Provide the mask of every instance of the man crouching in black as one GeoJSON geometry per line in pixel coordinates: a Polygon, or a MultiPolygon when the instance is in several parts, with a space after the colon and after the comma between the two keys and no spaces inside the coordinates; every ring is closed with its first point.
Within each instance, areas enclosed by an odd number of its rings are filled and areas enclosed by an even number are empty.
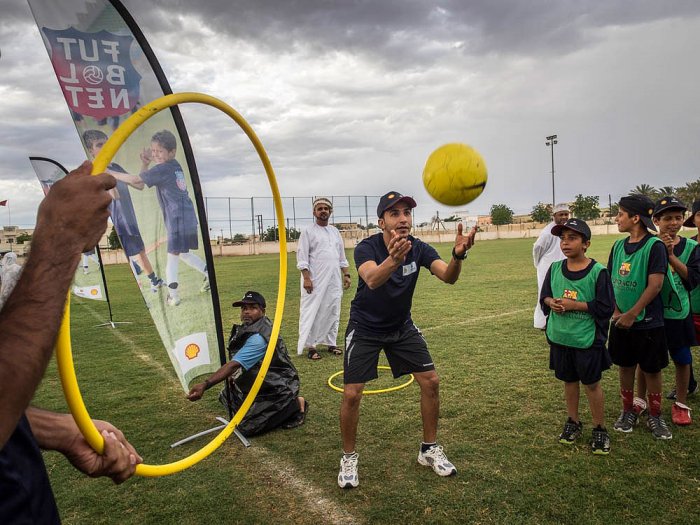
{"type": "MultiPolygon", "coordinates": [[[[249,392],[259,372],[272,333],[272,322],[265,314],[266,302],[262,295],[254,291],[248,291],[240,301],[233,302],[232,306],[241,308],[241,325],[233,325],[228,345],[229,361],[202,383],[194,385],[187,396],[189,400],[196,401],[202,398],[204,392],[216,384],[228,378],[230,394],[230,406],[234,413],[238,411],[249,392]]],[[[267,374],[252,406],[237,428],[246,437],[264,433],[277,428],[294,428],[304,424],[308,403],[304,398],[299,396],[300,383],[297,371],[290,359],[284,341],[279,336],[273,357],[267,374]]],[[[225,388],[219,396],[223,404],[227,405],[227,396],[225,388]]]]}

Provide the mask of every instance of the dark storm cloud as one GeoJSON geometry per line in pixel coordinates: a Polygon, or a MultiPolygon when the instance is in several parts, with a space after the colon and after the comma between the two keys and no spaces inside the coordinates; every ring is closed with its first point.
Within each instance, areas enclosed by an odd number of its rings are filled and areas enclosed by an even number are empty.
{"type": "Polygon", "coordinates": [[[157,0],[148,4],[132,1],[125,2],[138,18],[153,31],[171,31],[182,22],[184,16],[195,16],[203,24],[234,39],[250,40],[259,49],[291,50],[300,45],[307,46],[319,53],[342,49],[377,57],[400,66],[429,62],[449,49],[464,53],[498,53],[518,55],[543,54],[565,54],[577,49],[596,38],[593,30],[614,25],[625,26],[676,17],[693,17],[700,14],[700,3],[692,0],[665,1],[649,0],[627,0],[614,2],[569,0],[564,1],[542,0],[496,0],[427,2],[423,0],[319,1],[202,0],[198,2],[157,0]]]}

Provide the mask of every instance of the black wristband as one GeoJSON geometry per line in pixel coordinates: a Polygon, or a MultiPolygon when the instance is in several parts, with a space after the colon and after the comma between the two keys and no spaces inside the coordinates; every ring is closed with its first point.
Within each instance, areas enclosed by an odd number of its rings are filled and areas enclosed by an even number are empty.
{"type": "Polygon", "coordinates": [[[452,252],[452,256],[455,260],[459,260],[461,261],[467,259],[468,253],[466,250],[462,256],[458,256],[455,251],[455,249],[453,246],[452,252]]]}
{"type": "Polygon", "coordinates": [[[205,391],[212,387],[213,386],[209,381],[208,379],[204,381],[205,387],[204,389],[205,391]]]}

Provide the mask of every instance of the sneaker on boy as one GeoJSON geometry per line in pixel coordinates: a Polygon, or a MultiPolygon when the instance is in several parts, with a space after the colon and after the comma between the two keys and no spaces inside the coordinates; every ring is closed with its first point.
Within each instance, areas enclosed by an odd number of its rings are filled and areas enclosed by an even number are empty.
{"type": "Polygon", "coordinates": [[[358,453],[353,453],[351,454],[343,454],[340,461],[340,470],[338,476],[338,484],[340,488],[354,488],[359,485],[358,466],[358,453]]]}
{"type": "Polygon", "coordinates": [[[590,444],[592,453],[596,455],[608,455],[610,451],[610,438],[608,433],[606,429],[599,426],[599,427],[593,429],[592,434],[592,439],[590,444]]]}
{"type": "Polygon", "coordinates": [[[635,414],[639,417],[643,415],[647,410],[647,403],[645,399],[639,397],[635,397],[633,401],[633,405],[632,409],[635,414]]]}
{"type": "Polygon", "coordinates": [[[672,434],[667,425],[661,416],[656,417],[651,415],[650,414],[647,421],[647,425],[655,439],[664,440],[668,440],[672,439],[672,434]]]}
{"type": "Polygon", "coordinates": [[[638,415],[633,411],[625,411],[623,410],[618,418],[614,424],[614,429],[621,432],[628,433],[632,432],[634,427],[638,421],[638,415]]]}
{"type": "Polygon", "coordinates": [[[582,422],[575,422],[569,417],[565,424],[562,432],[559,436],[559,443],[569,445],[571,445],[581,436],[583,427],[582,422]]]}
{"type": "Polygon", "coordinates": [[[690,413],[691,409],[687,406],[677,401],[672,405],[672,421],[675,425],[682,426],[686,426],[692,424],[692,419],[690,413]]]}
{"type": "Polygon", "coordinates": [[[448,459],[445,454],[441,445],[434,444],[424,452],[421,448],[419,452],[417,461],[420,465],[432,467],[435,473],[442,477],[456,475],[457,471],[453,464],[448,459]]]}

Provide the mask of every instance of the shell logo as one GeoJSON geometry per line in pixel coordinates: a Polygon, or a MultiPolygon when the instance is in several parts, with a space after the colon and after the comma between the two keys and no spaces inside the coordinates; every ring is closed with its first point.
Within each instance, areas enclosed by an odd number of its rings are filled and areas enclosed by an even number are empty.
{"type": "Polygon", "coordinates": [[[197,357],[200,352],[200,348],[197,344],[191,343],[186,346],[184,353],[186,358],[190,360],[197,358],[197,357]]]}

